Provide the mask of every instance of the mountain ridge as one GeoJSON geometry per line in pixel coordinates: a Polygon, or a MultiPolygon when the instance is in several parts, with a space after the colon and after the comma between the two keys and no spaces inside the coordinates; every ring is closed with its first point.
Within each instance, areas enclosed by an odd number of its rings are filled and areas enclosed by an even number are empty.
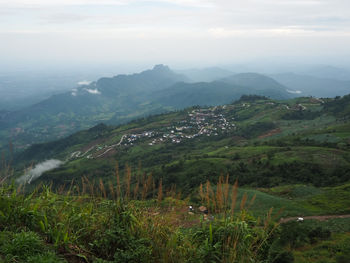
{"type": "MultiPolygon", "coordinates": [[[[173,72],[169,67],[160,64],[153,67],[152,69],[129,75],[118,75],[111,78],[102,78],[87,85],[81,85],[68,92],[54,95],[49,98],[24,109],[2,115],[0,122],[0,134],[2,138],[0,142],[0,148],[4,148],[10,138],[14,142],[16,149],[20,150],[33,143],[52,140],[95,125],[100,122],[115,124],[124,123],[136,118],[191,106],[195,104],[202,105],[217,105],[230,102],[245,94],[267,95],[278,99],[289,98],[289,94],[285,91],[283,86],[274,84],[272,90],[265,84],[264,89],[258,87],[263,81],[247,84],[245,88],[231,83],[216,82],[204,83],[185,83],[189,80],[186,76],[173,72]]],[[[269,77],[259,75],[261,80],[269,77]]]]}

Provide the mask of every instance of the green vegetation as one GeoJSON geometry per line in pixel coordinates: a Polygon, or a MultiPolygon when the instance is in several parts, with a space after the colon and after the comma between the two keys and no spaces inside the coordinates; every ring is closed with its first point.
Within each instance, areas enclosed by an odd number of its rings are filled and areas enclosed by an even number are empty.
{"type": "MultiPolygon", "coordinates": [[[[127,164],[135,170],[141,167],[140,173],[152,173],[156,180],[162,179],[167,188],[174,184],[186,195],[191,193],[194,187],[207,181],[216,182],[221,174],[230,174],[231,184],[238,178],[241,186],[258,187],[269,187],[300,183],[319,187],[340,185],[350,181],[349,124],[345,119],[337,119],[329,109],[328,103],[333,103],[333,99],[325,102],[312,98],[299,98],[284,102],[277,102],[264,97],[251,95],[243,97],[233,104],[214,107],[194,107],[168,114],[152,116],[134,121],[128,124],[115,127],[101,124],[63,139],[44,144],[36,144],[15,157],[16,176],[23,174],[23,168],[46,159],[59,159],[65,161],[64,165],[57,169],[44,173],[40,180],[48,184],[52,182],[54,187],[70,183],[72,179],[80,181],[82,176],[87,176],[91,180],[102,177],[104,181],[113,181],[115,159],[119,162],[122,171],[127,164]],[[308,110],[317,114],[314,119],[283,120],[286,113],[303,112],[308,110]]],[[[342,103],[348,99],[346,98],[336,100],[342,103]]]]}
{"type": "MultiPolygon", "coordinates": [[[[160,183],[156,200],[130,200],[133,193],[125,192],[122,196],[115,188],[116,200],[103,198],[106,194],[102,184],[94,190],[94,195],[77,194],[77,189],[65,194],[56,194],[46,187],[36,190],[29,195],[23,195],[12,187],[2,186],[0,198],[0,262],[7,262],[248,262],[262,262],[266,257],[277,225],[270,221],[270,214],[265,215],[265,220],[258,220],[248,214],[245,207],[245,197],[240,202],[240,210],[236,211],[232,208],[227,208],[227,194],[231,187],[226,184],[217,186],[215,196],[212,188],[203,198],[210,203],[210,210],[215,208],[216,214],[210,212],[209,216],[196,212],[188,212],[186,201],[170,196],[176,193],[167,193],[164,199],[160,183]],[[219,188],[224,191],[219,193],[219,188]],[[207,220],[213,215],[213,219],[207,220]]],[[[232,191],[236,192],[237,188],[233,186],[232,191]]],[[[237,200],[232,198],[233,203],[237,200]]]]}
{"type": "Polygon", "coordinates": [[[44,144],[37,144],[16,155],[10,165],[5,162],[0,178],[10,177],[14,182],[23,175],[23,169],[35,163],[25,174],[31,175],[41,169],[38,179],[25,184],[1,188],[0,219],[0,262],[28,262],[32,261],[65,262],[277,262],[347,262],[349,255],[348,243],[350,219],[340,217],[350,212],[350,126],[347,111],[348,97],[332,99],[298,98],[287,101],[276,101],[260,96],[244,96],[238,101],[227,105],[212,107],[193,107],[180,111],[143,118],[121,126],[109,126],[101,124],[63,139],[44,144]],[[64,162],[59,168],[44,170],[37,164],[48,159],[59,159],[64,162]],[[199,206],[206,206],[209,215],[199,212],[199,206]],[[304,221],[296,222],[296,217],[305,217],[304,221]],[[326,221],[314,220],[327,220],[322,215],[334,216],[326,221]],[[194,205],[194,212],[188,210],[189,205],[194,205]],[[33,246],[25,247],[32,242],[33,246]]]}

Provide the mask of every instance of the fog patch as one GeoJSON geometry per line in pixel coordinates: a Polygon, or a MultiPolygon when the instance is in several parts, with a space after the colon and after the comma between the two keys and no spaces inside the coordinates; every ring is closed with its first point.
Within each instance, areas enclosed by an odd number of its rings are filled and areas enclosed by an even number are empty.
{"type": "Polygon", "coordinates": [[[91,81],[83,80],[84,81],[79,81],[77,84],[81,86],[82,85],[88,85],[92,82],[91,81]]]}
{"type": "Polygon", "coordinates": [[[85,89],[88,93],[93,94],[101,94],[101,92],[97,89],[86,89],[88,88],[85,89]]]}
{"type": "Polygon", "coordinates": [[[303,91],[295,90],[297,91],[293,90],[289,90],[287,89],[288,94],[289,93],[296,94],[301,94],[302,92],[303,91]]]}
{"type": "Polygon", "coordinates": [[[52,170],[61,166],[64,162],[61,161],[56,159],[51,159],[38,164],[35,167],[29,171],[28,171],[22,176],[16,180],[16,182],[21,184],[26,183],[30,184],[33,180],[35,180],[41,176],[44,172],[52,170]]]}

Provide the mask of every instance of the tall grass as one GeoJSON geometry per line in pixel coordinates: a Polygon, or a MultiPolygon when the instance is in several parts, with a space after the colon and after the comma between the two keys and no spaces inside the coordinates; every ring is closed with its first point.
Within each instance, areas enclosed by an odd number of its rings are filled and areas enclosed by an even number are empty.
{"type": "MultiPolygon", "coordinates": [[[[46,244],[47,250],[42,256],[37,250],[34,254],[20,255],[29,262],[29,257],[36,258],[52,257],[59,261],[61,257],[70,262],[258,262],[264,259],[272,235],[278,224],[271,223],[271,210],[264,220],[255,219],[246,211],[256,198],[245,195],[237,201],[238,181],[233,186],[229,184],[229,177],[220,177],[216,185],[212,185],[209,181],[199,187],[200,205],[208,206],[209,214],[205,221],[201,213],[187,214],[188,199],[181,199],[181,193],[176,191],[176,186],[172,185],[169,189],[164,189],[162,178],[158,181],[150,174],[141,174],[140,169],[133,176],[131,167],[127,166],[124,177],[120,176],[118,163],[116,165],[116,182],[104,182],[101,178],[96,182],[84,175],[79,183],[73,180],[55,191],[49,186],[40,186],[30,193],[24,193],[24,187],[0,186],[0,231],[15,233],[22,231],[35,234],[46,244]]],[[[8,240],[0,237],[0,261],[5,258],[2,248],[8,240]]]]}

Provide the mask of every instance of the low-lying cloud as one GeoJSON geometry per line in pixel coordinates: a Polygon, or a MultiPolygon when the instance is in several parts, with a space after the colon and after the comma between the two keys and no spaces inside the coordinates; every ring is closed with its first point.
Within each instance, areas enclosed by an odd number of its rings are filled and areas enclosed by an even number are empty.
{"type": "Polygon", "coordinates": [[[302,92],[303,91],[295,90],[291,90],[287,89],[287,92],[293,94],[301,94],[302,92]]]}
{"type": "Polygon", "coordinates": [[[88,93],[93,94],[101,94],[101,92],[99,90],[95,89],[85,89],[88,93]]]}
{"type": "Polygon", "coordinates": [[[61,166],[64,162],[55,159],[51,159],[38,164],[32,169],[16,180],[17,182],[21,184],[26,183],[30,184],[32,181],[38,179],[44,172],[52,170],[61,166]]]}
{"type": "Polygon", "coordinates": [[[88,85],[92,82],[91,81],[85,80],[81,81],[80,80],[77,84],[81,86],[82,85],[88,85]]]}

